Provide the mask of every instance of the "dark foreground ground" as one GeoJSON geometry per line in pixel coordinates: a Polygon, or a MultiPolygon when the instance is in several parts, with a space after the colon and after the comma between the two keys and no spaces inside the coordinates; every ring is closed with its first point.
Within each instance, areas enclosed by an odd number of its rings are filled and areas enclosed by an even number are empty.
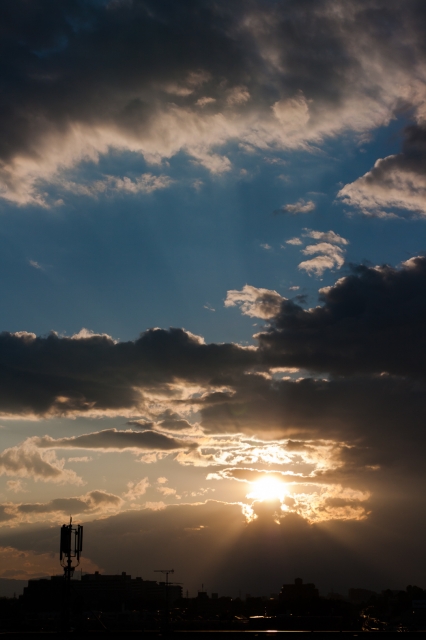
{"type": "Polygon", "coordinates": [[[191,640],[213,640],[216,638],[222,640],[228,638],[235,640],[244,636],[248,640],[272,638],[285,634],[286,638],[292,635],[300,638],[300,634],[315,634],[315,638],[325,638],[330,637],[330,634],[342,635],[346,638],[351,638],[358,637],[366,632],[359,631],[278,631],[274,630],[258,631],[187,631],[167,632],[162,632],[158,631],[152,632],[124,631],[71,633],[67,634],[54,632],[30,632],[26,633],[18,632],[14,633],[12,632],[0,633],[0,639],[29,640],[34,637],[34,640],[51,639],[59,636],[99,638],[107,635],[108,638],[123,638],[121,637],[138,638],[148,640],[160,639],[165,640],[169,639],[178,640],[188,637],[191,640]]]}

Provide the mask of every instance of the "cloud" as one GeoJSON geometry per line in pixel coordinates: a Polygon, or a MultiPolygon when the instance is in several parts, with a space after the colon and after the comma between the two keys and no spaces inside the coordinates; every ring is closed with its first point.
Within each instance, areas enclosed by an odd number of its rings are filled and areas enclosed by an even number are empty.
{"type": "Polygon", "coordinates": [[[179,440],[154,431],[133,431],[131,430],[121,431],[114,429],[109,429],[101,431],[67,438],[54,439],[49,436],[37,437],[32,438],[32,441],[37,447],[50,449],[55,448],[92,449],[120,451],[129,450],[158,450],[168,451],[186,448],[193,448],[195,444],[189,441],[179,440]]]}
{"type": "Polygon", "coordinates": [[[322,276],[325,270],[335,268],[340,269],[344,263],[344,257],[343,250],[339,247],[326,242],[320,242],[314,245],[309,245],[302,250],[303,255],[310,255],[321,254],[313,258],[299,263],[298,268],[305,271],[310,274],[314,274],[318,276],[322,276]]]}
{"type": "MultiPolygon", "coordinates": [[[[2,570],[0,574],[0,578],[6,578],[14,580],[25,580],[45,578],[58,574],[58,558],[56,550],[42,553],[32,550],[29,545],[27,549],[17,549],[11,545],[0,547],[0,555],[2,570]]],[[[84,557],[84,563],[85,571],[90,572],[99,571],[100,567],[92,562],[88,557],[84,557]]]]}
{"type": "Polygon", "coordinates": [[[147,489],[151,486],[149,482],[148,477],[145,477],[136,483],[132,482],[127,483],[128,491],[122,496],[127,500],[133,501],[138,499],[141,496],[145,494],[147,489]]]}
{"type": "Polygon", "coordinates": [[[78,484],[82,484],[82,480],[77,475],[74,471],[63,468],[64,460],[58,460],[54,454],[44,454],[37,450],[30,439],[21,444],[4,450],[0,454],[0,475],[15,476],[35,479],[48,482],[78,484]]]}
{"type": "Polygon", "coordinates": [[[300,198],[296,203],[292,204],[283,205],[280,209],[273,213],[289,213],[294,215],[302,213],[309,213],[315,210],[316,206],[314,202],[310,200],[306,201],[300,198]]]}
{"type": "Polygon", "coordinates": [[[195,103],[197,106],[204,107],[209,104],[216,102],[216,99],[211,97],[206,97],[206,96],[198,99],[196,103],[195,103]]]}
{"type": "Polygon", "coordinates": [[[103,491],[95,490],[83,496],[71,498],[60,498],[54,499],[46,503],[24,503],[16,506],[16,514],[38,514],[61,513],[72,513],[76,515],[96,511],[103,510],[108,507],[117,507],[121,505],[122,501],[118,496],[103,491]]]}
{"type": "Polygon", "coordinates": [[[73,516],[86,515],[102,516],[120,511],[123,501],[121,498],[113,494],[100,490],[94,490],[83,495],[75,497],[56,498],[48,502],[8,503],[0,506],[0,521],[3,513],[3,521],[7,521],[9,526],[15,526],[24,523],[29,524],[49,520],[56,523],[66,515],[73,514],[73,516]]]}
{"type": "MultiPolygon", "coordinates": [[[[16,0],[12,7],[2,8],[0,18],[8,37],[1,42],[1,57],[5,62],[0,131],[0,173],[2,198],[14,203],[47,206],[57,198],[48,188],[55,187],[83,162],[97,162],[103,153],[129,151],[140,155],[153,164],[182,152],[214,173],[229,171],[233,165],[223,152],[228,142],[237,140],[246,148],[264,153],[285,149],[314,150],[325,140],[347,130],[362,134],[389,123],[402,106],[409,106],[418,122],[425,113],[424,62],[422,11],[414,2],[404,6],[392,0],[375,13],[368,4],[342,6],[337,0],[308,1],[305,12],[296,4],[271,4],[258,1],[230,6],[224,2],[179,5],[168,2],[74,3],[68,0],[55,6],[34,0],[29,11],[26,0],[16,0]],[[158,54],[152,57],[154,42],[158,54]],[[383,30],[383,13],[387,24],[383,30]]],[[[112,184],[112,189],[139,190],[136,181],[112,184]]]]}
{"type": "Polygon", "coordinates": [[[425,357],[424,325],[426,318],[426,300],[424,294],[426,287],[426,257],[415,257],[405,262],[398,268],[385,265],[379,267],[354,266],[351,274],[337,281],[335,285],[320,290],[321,306],[306,310],[291,301],[283,301],[278,314],[270,320],[271,327],[257,335],[262,351],[281,365],[303,367],[312,370],[339,374],[374,373],[380,374],[385,371],[398,375],[424,376],[423,362],[425,357]]]}
{"type": "Polygon", "coordinates": [[[412,125],[405,128],[402,149],[401,153],[377,160],[372,170],[354,182],[346,185],[339,191],[338,196],[345,204],[356,207],[365,214],[386,217],[394,215],[386,210],[398,209],[398,215],[416,215],[420,217],[426,216],[426,129],[424,125],[412,125]]]}
{"type": "Polygon", "coordinates": [[[86,330],[70,338],[52,333],[46,337],[36,337],[32,332],[0,333],[0,412],[9,415],[71,415],[81,413],[92,415],[125,415],[140,409],[151,402],[150,398],[158,394],[164,399],[178,397],[185,389],[185,385],[207,383],[225,368],[230,371],[257,364],[254,350],[231,344],[205,344],[201,338],[181,329],[152,329],[143,333],[137,341],[118,343],[106,335],[93,334],[86,330]]]}
{"type": "MultiPolygon", "coordinates": [[[[344,263],[344,255],[345,251],[340,245],[345,245],[349,244],[348,240],[331,230],[327,232],[318,231],[305,228],[302,237],[317,240],[317,243],[306,246],[301,252],[305,255],[315,255],[315,257],[301,262],[298,266],[299,270],[304,270],[311,275],[314,274],[318,276],[322,276],[325,270],[335,268],[340,269],[344,263]]],[[[302,238],[297,237],[286,240],[286,244],[300,247],[303,243],[302,238]]]]}
{"type": "Polygon", "coordinates": [[[187,431],[185,430],[193,431],[194,425],[189,422],[180,415],[169,411],[167,411],[160,417],[163,418],[156,425],[156,429],[162,429],[168,431],[187,431]]]}
{"type": "Polygon", "coordinates": [[[172,487],[163,486],[159,486],[158,488],[157,486],[157,491],[161,493],[165,496],[175,496],[176,494],[176,489],[170,488],[172,487]]]}
{"type": "Polygon", "coordinates": [[[244,511],[250,521],[258,517],[259,509],[266,508],[261,498],[265,485],[271,487],[271,483],[279,495],[274,499],[278,507],[275,514],[278,524],[285,514],[295,514],[300,516],[311,523],[323,522],[331,520],[365,520],[369,514],[368,507],[368,501],[371,496],[369,492],[342,486],[338,484],[331,485],[325,483],[321,485],[315,477],[305,476],[282,472],[272,472],[241,468],[232,468],[222,471],[222,477],[233,479],[250,484],[250,493],[245,496],[252,501],[244,511]],[[314,485],[308,493],[303,485],[311,483],[314,485]],[[297,483],[301,485],[303,489],[297,489],[297,483]]]}
{"type": "Polygon", "coordinates": [[[276,291],[254,287],[250,285],[245,285],[241,291],[235,290],[231,290],[227,292],[227,296],[225,302],[225,307],[236,306],[240,306],[242,313],[251,317],[258,317],[266,319],[276,315],[280,308],[281,304],[284,299],[276,291]]]}
{"type": "Polygon", "coordinates": [[[126,176],[122,178],[114,176],[107,176],[102,180],[98,180],[88,184],[72,182],[64,180],[60,180],[58,184],[61,188],[74,193],[74,194],[95,197],[101,193],[112,195],[120,192],[136,194],[141,193],[149,194],[161,189],[169,188],[174,181],[169,177],[164,175],[156,176],[150,173],[145,173],[133,180],[126,176]]]}
{"type": "Polygon", "coordinates": [[[38,262],[33,260],[29,260],[28,262],[30,266],[38,270],[40,270],[44,271],[44,267],[41,266],[38,262]]]}
{"type": "Polygon", "coordinates": [[[26,492],[26,483],[21,480],[10,480],[6,483],[9,491],[13,491],[14,493],[25,492],[26,492]]]}
{"type": "Polygon", "coordinates": [[[321,242],[346,245],[349,244],[349,241],[338,234],[331,230],[327,232],[323,232],[309,229],[305,228],[302,236],[311,238],[321,242]]]}
{"type": "Polygon", "coordinates": [[[14,514],[9,512],[9,505],[0,505],[0,523],[9,522],[9,521],[14,519],[14,514]]]}
{"type": "Polygon", "coordinates": [[[145,503],[146,510],[147,509],[149,509],[155,512],[156,511],[161,511],[165,509],[167,505],[162,501],[149,501],[145,503]]]}

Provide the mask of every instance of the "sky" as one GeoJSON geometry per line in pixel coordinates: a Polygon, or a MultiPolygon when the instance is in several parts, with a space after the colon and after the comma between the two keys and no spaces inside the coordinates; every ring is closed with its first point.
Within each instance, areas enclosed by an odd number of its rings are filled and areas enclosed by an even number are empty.
{"type": "Polygon", "coordinates": [[[408,584],[426,585],[425,565],[426,273],[426,6],[418,0],[215,0],[4,0],[0,6],[0,294],[2,313],[0,340],[0,577],[24,579],[59,573],[59,526],[72,519],[86,528],[81,569],[158,579],[155,569],[175,568],[174,578],[193,596],[200,588],[223,595],[276,593],[296,577],[315,583],[323,594],[352,587],[404,589],[408,584]]]}

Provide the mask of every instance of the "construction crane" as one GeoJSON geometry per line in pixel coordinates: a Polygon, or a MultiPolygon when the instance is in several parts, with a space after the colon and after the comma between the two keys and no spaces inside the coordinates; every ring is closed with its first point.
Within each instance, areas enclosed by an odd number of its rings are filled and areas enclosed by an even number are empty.
{"type": "Polygon", "coordinates": [[[154,570],[154,572],[158,572],[162,573],[166,575],[166,583],[165,581],[166,587],[170,584],[169,583],[168,578],[169,574],[173,574],[174,573],[174,569],[170,569],[166,570],[154,570]]]}
{"type": "Polygon", "coordinates": [[[166,570],[163,569],[159,570],[154,570],[154,572],[162,573],[166,576],[165,587],[165,629],[168,630],[170,626],[169,609],[169,586],[176,583],[169,583],[169,575],[174,573],[174,569],[168,569],[166,570]]]}

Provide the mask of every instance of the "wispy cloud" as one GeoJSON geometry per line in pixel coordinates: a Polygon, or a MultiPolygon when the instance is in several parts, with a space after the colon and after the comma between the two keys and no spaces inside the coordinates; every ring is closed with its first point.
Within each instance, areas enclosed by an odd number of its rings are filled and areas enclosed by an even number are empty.
{"type": "Polygon", "coordinates": [[[134,179],[132,179],[126,176],[122,178],[115,176],[107,176],[102,180],[97,180],[90,183],[79,183],[63,180],[58,183],[58,186],[67,191],[72,191],[74,194],[95,197],[101,194],[112,195],[122,192],[136,195],[140,193],[146,194],[150,194],[158,190],[169,188],[174,182],[169,176],[163,175],[156,176],[150,173],[146,173],[134,179]]]}
{"type": "Polygon", "coordinates": [[[36,261],[32,260],[28,260],[29,265],[34,268],[40,270],[44,271],[46,269],[36,261]]]}
{"type": "Polygon", "coordinates": [[[63,438],[55,439],[48,436],[38,437],[34,437],[32,441],[36,447],[43,449],[59,449],[64,448],[110,450],[118,451],[131,450],[160,450],[168,451],[186,448],[192,448],[196,445],[193,442],[179,439],[179,440],[154,431],[139,431],[110,429],[67,438],[63,438]]]}
{"type": "Polygon", "coordinates": [[[145,495],[147,490],[151,485],[149,481],[148,477],[143,477],[140,481],[136,483],[131,481],[127,483],[127,488],[128,490],[123,496],[126,500],[133,501],[137,500],[140,496],[145,495]]]}
{"type": "Polygon", "coordinates": [[[309,213],[315,210],[316,206],[312,200],[305,201],[304,199],[299,199],[296,203],[284,205],[278,209],[274,211],[275,214],[286,213],[294,215],[301,214],[309,213]]]}

